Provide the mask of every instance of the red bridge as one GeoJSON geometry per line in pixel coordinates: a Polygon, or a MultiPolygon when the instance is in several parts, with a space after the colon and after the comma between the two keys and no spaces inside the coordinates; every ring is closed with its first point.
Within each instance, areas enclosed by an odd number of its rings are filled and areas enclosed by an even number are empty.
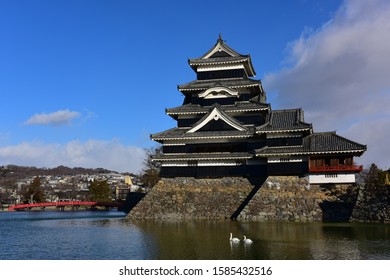
{"type": "Polygon", "coordinates": [[[19,210],[30,209],[36,207],[44,208],[47,207],[53,207],[62,208],[62,209],[67,206],[74,207],[84,206],[97,207],[119,207],[123,206],[123,203],[113,202],[103,202],[83,201],[64,201],[60,202],[49,202],[39,203],[25,204],[21,204],[13,205],[8,208],[9,211],[19,210]]]}

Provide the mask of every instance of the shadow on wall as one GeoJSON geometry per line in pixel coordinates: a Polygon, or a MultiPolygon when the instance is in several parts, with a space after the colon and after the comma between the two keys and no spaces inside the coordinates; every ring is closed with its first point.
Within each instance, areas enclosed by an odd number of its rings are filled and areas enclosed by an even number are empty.
{"type": "Polygon", "coordinates": [[[323,218],[322,216],[322,221],[325,222],[349,222],[351,218],[352,213],[356,203],[339,201],[332,202],[330,201],[324,201],[324,202],[320,204],[320,209],[321,207],[323,218]]]}
{"type": "Polygon", "coordinates": [[[146,194],[144,193],[135,192],[131,192],[127,194],[126,200],[123,207],[117,210],[127,213],[129,213],[131,210],[133,208],[144,198],[146,194]]]}
{"type": "Polygon", "coordinates": [[[251,192],[248,195],[242,202],[237,209],[231,216],[230,219],[235,221],[241,212],[247,205],[252,199],[257,192],[261,187],[267,179],[267,177],[254,177],[256,178],[250,177],[252,178],[248,178],[248,179],[253,186],[253,188],[251,192]]]}

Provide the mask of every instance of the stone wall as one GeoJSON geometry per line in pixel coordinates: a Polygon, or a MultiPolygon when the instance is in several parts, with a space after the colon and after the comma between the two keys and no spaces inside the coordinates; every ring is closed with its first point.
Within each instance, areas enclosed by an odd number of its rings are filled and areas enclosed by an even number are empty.
{"type": "Polygon", "coordinates": [[[178,178],[163,178],[157,184],[131,211],[128,216],[129,219],[172,219],[176,220],[191,219],[210,219],[215,220],[228,219],[264,221],[276,220],[285,221],[325,221],[330,220],[341,221],[348,220],[352,212],[353,206],[357,196],[357,190],[354,184],[321,186],[317,185],[309,185],[305,179],[293,176],[275,176],[260,180],[249,180],[245,178],[232,177],[217,179],[178,178]]]}
{"type": "Polygon", "coordinates": [[[253,186],[246,178],[233,178],[211,179],[179,178],[174,179],[166,178],[161,179],[146,196],[146,197],[133,208],[127,218],[136,219],[212,219],[229,219],[240,204],[248,195],[253,188],[253,186]]]}
{"type": "Polygon", "coordinates": [[[333,184],[325,185],[310,185],[306,179],[293,176],[270,176],[267,180],[240,214],[237,219],[240,220],[263,221],[299,221],[303,222],[310,221],[348,221],[352,211],[357,194],[356,188],[354,184],[341,184],[337,185],[333,184]]]}
{"type": "Polygon", "coordinates": [[[359,186],[359,193],[356,204],[352,214],[351,221],[367,222],[390,223],[390,186],[386,185],[382,186],[377,186],[372,189],[366,188],[363,184],[359,186]]]}

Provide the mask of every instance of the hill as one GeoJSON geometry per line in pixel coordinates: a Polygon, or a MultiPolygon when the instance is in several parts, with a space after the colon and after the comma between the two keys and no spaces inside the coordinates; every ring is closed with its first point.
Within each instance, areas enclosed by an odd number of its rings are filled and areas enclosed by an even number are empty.
{"type": "Polygon", "coordinates": [[[47,175],[58,176],[67,175],[69,176],[81,174],[88,174],[93,175],[91,174],[114,173],[119,173],[117,172],[101,168],[94,168],[96,169],[78,167],[72,168],[64,166],[60,166],[53,168],[43,168],[31,167],[12,165],[5,166],[0,166],[0,178],[15,179],[19,179],[27,177],[47,175]]]}

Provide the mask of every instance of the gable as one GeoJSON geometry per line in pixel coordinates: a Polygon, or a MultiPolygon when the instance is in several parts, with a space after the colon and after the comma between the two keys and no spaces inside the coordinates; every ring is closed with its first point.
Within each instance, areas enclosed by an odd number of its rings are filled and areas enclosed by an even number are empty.
{"type": "Polygon", "coordinates": [[[243,56],[238,53],[225,44],[221,36],[222,35],[220,35],[217,41],[217,42],[212,49],[211,49],[205,54],[200,58],[205,59],[212,58],[225,57],[232,57],[243,56]]]}
{"type": "Polygon", "coordinates": [[[212,111],[198,122],[194,127],[190,129],[187,133],[193,133],[197,131],[209,129],[212,130],[223,127],[224,129],[222,130],[236,130],[243,131],[248,130],[247,128],[237,121],[224,113],[216,107],[212,110],[212,111]]]}
{"type": "Polygon", "coordinates": [[[231,55],[225,51],[221,49],[217,52],[213,53],[210,57],[210,58],[225,57],[231,57],[231,55]]]}
{"type": "Polygon", "coordinates": [[[226,87],[221,86],[219,87],[213,87],[206,90],[198,95],[201,98],[208,99],[213,98],[211,99],[218,98],[238,97],[239,97],[239,92],[236,90],[231,89],[226,87]]]}

